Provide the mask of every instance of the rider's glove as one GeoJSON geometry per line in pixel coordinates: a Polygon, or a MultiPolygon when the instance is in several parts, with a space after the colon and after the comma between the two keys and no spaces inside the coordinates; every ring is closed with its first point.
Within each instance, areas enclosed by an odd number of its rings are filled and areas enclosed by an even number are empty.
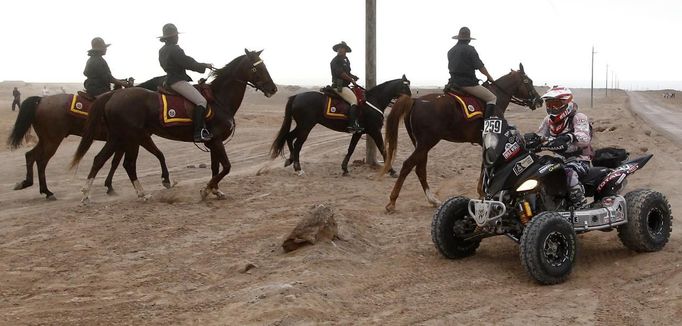
{"type": "Polygon", "coordinates": [[[555,152],[559,152],[566,151],[569,145],[573,142],[574,138],[571,134],[565,134],[557,137],[550,141],[542,147],[543,150],[547,150],[555,152]]]}

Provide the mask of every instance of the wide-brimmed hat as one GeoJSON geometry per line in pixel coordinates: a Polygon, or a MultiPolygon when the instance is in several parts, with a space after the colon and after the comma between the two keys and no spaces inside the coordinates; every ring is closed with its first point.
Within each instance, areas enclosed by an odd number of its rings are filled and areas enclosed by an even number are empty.
{"type": "Polygon", "coordinates": [[[459,31],[458,35],[456,35],[452,37],[453,39],[464,40],[475,40],[475,38],[472,38],[470,29],[467,27],[462,27],[459,31]]]}
{"type": "Polygon", "coordinates": [[[112,44],[106,44],[104,40],[100,37],[96,37],[92,39],[91,44],[91,49],[88,51],[106,51],[106,49],[112,44]]]}
{"type": "Polygon", "coordinates": [[[163,35],[158,37],[158,38],[163,40],[164,39],[179,35],[181,33],[179,33],[177,28],[174,24],[170,23],[167,23],[169,24],[165,24],[162,28],[162,31],[163,35]]]}
{"type": "Polygon", "coordinates": [[[348,53],[352,52],[351,48],[345,43],[347,42],[342,41],[341,42],[333,46],[333,51],[337,52],[339,48],[344,47],[346,48],[348,53]]]}

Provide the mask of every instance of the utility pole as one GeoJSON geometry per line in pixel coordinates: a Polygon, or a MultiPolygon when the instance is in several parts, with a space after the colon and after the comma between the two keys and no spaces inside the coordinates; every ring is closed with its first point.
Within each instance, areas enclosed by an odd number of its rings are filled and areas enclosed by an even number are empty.
{"type": "Polygon", "coordinates": [[[591,90],[590,95],[591,93],[590,100],[590,108],[593,108],[594,87],[594,54],[596,53],[594,50],[594,46],[592,46],[592,55],[591,74],[591,90]]]}
{"type": "MultiPolygon", "coordinates": [[[[376,0],[366,0],[366,31],[365,38],[366,44],[365,73],[366,81],[365,85],[368,90],[376,86],[376,0]]],[[[371,137],[367,136],[366,139],[366,163],[370,165],[376,165],[378,164],[376,159],[377,149],[376,145],[371,137]]]]}
{"type": "Polygon", "coordinates": [[[607,98],[608,94],[608,75],[609,77],[608,68],[608,64],[606,64],[606,71],[605,88],[605,95],[607,98]]]}

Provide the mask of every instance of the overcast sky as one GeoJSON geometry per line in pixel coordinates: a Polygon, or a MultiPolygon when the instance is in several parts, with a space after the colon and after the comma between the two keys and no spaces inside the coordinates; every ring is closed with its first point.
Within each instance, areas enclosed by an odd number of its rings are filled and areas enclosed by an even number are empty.
{"type": "MultiPolygon", "coordinates": [[[[81,82],[91,38],[99,36],[112,44],[106,58],[116,78],[134,76],[138,82],[163,74],[158,62],[159,37],[163,23],[174,22],[181,32],[180,44],[188,54],[200,61],[222,66],[243,52],[244,47],[254,50],[265,49],[262,56],[275,82],[279,84],[321,85],[330,82],[329,62],[334,55],[330,47],[343,39],[354,49],[349,55],[354,73],[364,79],[364,0],[322,0],[158,1],[42,1],[3,1],[3,14],[0,20],[3,48],[0,70],[0,80],[16,80],[54,82],[81,82]]],[[[444,85],[448,78],[446,52],[455,42],[450,38],[464,25],[469,26],[476,40],[472,42],[492,75],[497,78],[523,62],[527,72],[536,84],[564,84],[575,87],[590,85],[590,46],[595,45],[595,85],[603,88],[607,64],[617,74],[621,88],[682,88],[681,40],[682,22],[682,0],[638,0],[513,0],[462,1],[434,0],[377,0],[377,43],[378,81],[400,78],[403,73],[416,85],[444,85]]]]}

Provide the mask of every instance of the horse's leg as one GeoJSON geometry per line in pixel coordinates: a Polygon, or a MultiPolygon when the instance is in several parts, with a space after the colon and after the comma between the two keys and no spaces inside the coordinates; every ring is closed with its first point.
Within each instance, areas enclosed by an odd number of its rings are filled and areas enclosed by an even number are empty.
{"type": "Polygon", "coordinates": [[[145,193],[143,188],[138,179],[136,172],[136,163],[137,157],[139,153],[139,145],[134,143],[126,145],[125,154],[123,165],[136,191],[138,198],[145,200],[149,199],[152,196],[145,194],[145,193]]]}
{"type": "Polygon", "coordinates": [[[35,158],[36,154],[42,152],[42,143],[39,141],[33,148],[25,153],[26,166],[27,170],[26,176],[25,180],[19,182],[15,185],[14,190],[19,190],[24,189],[33,185],[33,166],[35,162],[35,158]]]}
{"type": "MultiPolygon", "coordinates": [[[[383,138],[381,133],[381,129],[379,128],[376,129],[376,131],[373,127],[372,130],[368,131],[368,135],[372,138],[379,151],[381,154],[384,161],[384,164],[386,164],[386,153],[384,145],[383,138]]],[[[388,171],[390,176],[394,178],[398,176],[396,172],[393,168],[392,168],[388,171]]]]}
{"type": "Polygon", "coordinates": [[[113,188],[112,181],[113,183],[113,177],[118,166],[123,156],[124,152],[122,151],[116,151],[112,160],[111,167],[104,184],[107,189],[107,195],[116,195],[116,193],[114,189],[113,188]]]}
{"type": "Polygon", "coordinates": [[[80,203],[88,204],[90,200],[90,193],[91,189],[94,179],[98,172],[104,165],[109,158],[113,155],[118,148],[117,142],[111,140],[106,142],[104,146],[100,151],[95,157],[93,161],[93,165],[88,175],[86,183],[82,189],[83,197],[80,203]]]}
{"type": "MultiPolygon", "coordinates": [[[[390,196],[390,201],[386,208],[387,211],[392,212],[395,210],[395,204],[405,179],[415,166],[420,164],[424,164],[423,168],[425,169],[426,165],[425,164],[428,152],[438,141],[421,140],[417,142],[417,146],[414,151],[404,162],[401,168],[400,172],[390,196]]],[[[426,184],[426,188],[424,188],[424,183],[422,183],[425,193],[428,191],[428,184],[426,184]]]]}
{"type": "Polygon", "coordinates": [[[431,191],[427,181],[427,171],[428,153],[423,159],[417,163],[416,169],[416,173],[418,177],[425,194],[427,201],[435,207],[439,206],[441,202],[435,197],[431,191]]]}
{"type": "Polygon", "coordinates": [[[294,150],[293,142],[296,137],[296,133],[298,128],[298,126],[291,131],[287,134],[286,138],[286,142],[289,150],[289,155],[290,157],[285,160],[285,168],[293,163],[292,154],[294,150]]]}
{"type": "Polygon", "coordinates": [[[343,176],[348,176],[349,174],[348,167],[348,163],[356,147],[358,142],[363,134],[358,133],[354,133],[351,139],[348,149],[348,151],[342,163],[343,176]]]}
{"type": "Polygon", "coordinates": [[[230,172],[231,168],[231,164],[229,161],[224,145],[219,141],[214,140],[208,143],[207,146],[210,150],[212,155],[212,165],[214,160],[215,161],[222,165],[223,169],[217,175],[213,176],[205,188],[201,190],[201,194],[202,200],[206,199],[209,193],[213,194],[219,199],[223,199],[227,196],[223,192],[219,190],[218,183],[230,172]]]}
{"type": "Polygon", "coordinates": [[[214,177],[219,174],[220,170],[220,162],[216,155],[216,154],[214,151],[210,150],[211,168],[212,173],[212,177],[214,177]]]}
{"type": "Polygon", "coordinates": [[[156,157],[159,161],[161,167],[162,173],[161,178],[162,176],[162,184],[165,188],[169,189],[177,184],[177,182],[172,182],[169,176],[169,172],[166,163],[164,154],[160,150],[153,141],[150,136],[142,139],[140,145],[156,157]]]}
{"type": "Polygon", "coordinates": [[[293,160],[294,168],[299,176],[304,175],[304,171],[301,169],[300,160],[300,152],[305,141],[306,141],[308,136],[314,125],[305,127],[301,126],[296,128],[297,130],[296,139],[294,142],[294,150],[291,159],[293,160]]]}
{"type": "Polygon", "coordinates": [[[48,188],[46,182],[45,170],[48,162],[55,153],[61,141],[60,139],[59,141],[53,142],[48,141],[44,143],[43,150],[36,159],[38,174],[40,189],[40,193],[45,194],[47,200],[56,200],[54,195],[48,188]]]}

